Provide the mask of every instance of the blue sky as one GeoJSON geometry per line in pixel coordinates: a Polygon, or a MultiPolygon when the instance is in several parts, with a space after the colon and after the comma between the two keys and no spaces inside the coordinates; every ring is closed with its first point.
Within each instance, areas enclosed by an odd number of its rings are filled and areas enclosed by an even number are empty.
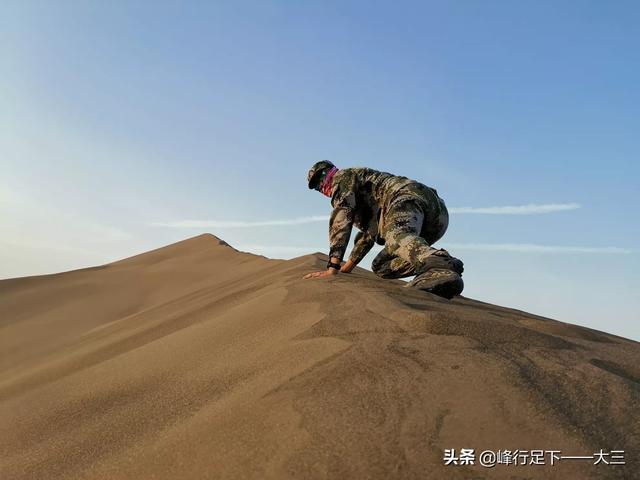
{"type": "MultiPolygon", "coordinates": [[[[327,248],[328,199],[306,189],[305,174],[312,163],[327,157],[340,167],[368,166],[414,178],[436,188],[453,212],[450,227],[440,244],[465,261],[465,295],[640,340],[638,184],[640,86],[640,8],[636,2],[557,1],[357,2],[47,2],[11,1],[3,3],[0,37],[0,278],[46,273],[104,263],[208,231],[240,248],[273,257],[288,258],[327,248]]],[[[368,267],[375,251],[362,264],[368,267]]]]}

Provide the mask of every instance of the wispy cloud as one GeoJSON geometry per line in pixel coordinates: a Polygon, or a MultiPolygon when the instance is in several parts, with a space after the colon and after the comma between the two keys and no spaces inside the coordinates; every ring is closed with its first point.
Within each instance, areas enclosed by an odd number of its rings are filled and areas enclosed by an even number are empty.
{"type": "MultiPolygon", "coordinates": [[[[472,251],[507,252],[517,253],[576,254],[630,254],[635,252],[636,249],[615,247],[571,246],[546,245],[523,243],[442,243],[442,247],[453,250],[472,251]]],[[[240,250],[251,252],[278,254],[302,254],[328,250],[326,246],[312,246],[306,247],[300,246],[266,245],[247,244],[234,246],[240,250]]]]}
{"type": "MultiPolygon", "coordinates": [[[[329,215],[314,215],[282,219],[251,221],[198,220],[186,220],[149,223],[149,226],[175,228],[244,228],[297,225],[328,221],[329,215]]],[[[448,210],[453,214],[479,214],[502,215],[531,215],[574,210],[582,207],[577,203],[563,203],[561,204],[532,204],[516,206],[472,207],[453,207],[448,210]]]]}
{"type": "Polygon", "coordinates": [[[551,213],[555,212],[575,210],[581,208],[581,205],[577,203],[561,203],[559,204],[531,204],[516,206],[473,207],[454,207],[449,209],[450,213],[459,214],[478,214],[501,215],[530,215],[551,213]]]}
{"type": "Polygon", "coordinates": [[[452,249],[474,251],[516,252],[523,253],[556,253],[579,254],[629,254],[634,252],[634,249],[617,247],[568,246],[546,245],[523,243],[445,243],[444,248],[452,249]]]}

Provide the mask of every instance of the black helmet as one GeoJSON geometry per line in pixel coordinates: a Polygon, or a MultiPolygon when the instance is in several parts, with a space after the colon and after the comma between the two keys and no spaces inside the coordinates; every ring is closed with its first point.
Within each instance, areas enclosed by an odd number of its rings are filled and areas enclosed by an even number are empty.
{"type": "Polygon", "coordinates": [[[334,167],[333,163],[327,160],[322,160],[317,162],[313,165],[309,171],[307,176],[308,184],[308,189],[317,189],[319,185],[319,181],[321,177],[322,173],[328,170],[332,167],[334,167]]]}

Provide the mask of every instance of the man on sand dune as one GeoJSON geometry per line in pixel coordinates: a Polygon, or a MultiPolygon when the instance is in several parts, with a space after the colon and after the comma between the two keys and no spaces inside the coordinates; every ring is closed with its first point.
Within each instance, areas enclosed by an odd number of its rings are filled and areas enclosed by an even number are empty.
{"type": "Polygon", "coordinates": [[[448,226],[448,212],[445,204],[434,189],[414,180],[364,167],[339,169],[327,159],[314,164],[308,173],[308,187],[319,191],[330,198],[333,209],[329,220],[330,258],[326,270],[307,274],[303,278],[314,278],[351,272],[377,242],[385,247],[372,262],[372,271],[382,278],[400,278],[416,275],[408,285],[449,299],[461,293],[464,285],[461,276],[463,269],[462,261],[450,255],[446,250],[433,248],[433,244],[443,236],[448,226]],[[359,229],[350,258],[342,265],[353,225],[359,229]]]}

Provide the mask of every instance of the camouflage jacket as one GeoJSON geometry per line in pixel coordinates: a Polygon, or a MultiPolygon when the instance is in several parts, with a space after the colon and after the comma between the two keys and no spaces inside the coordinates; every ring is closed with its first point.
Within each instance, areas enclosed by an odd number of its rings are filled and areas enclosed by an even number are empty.
{"type": "Polygon", "coordinates": [[[392,200],[405,192],[409,194],[412,184],[419,183],[404,176],[398,176],[364,167],[339,169],[332,179],[332,190],[331,203],[333,208],[329,223],[330,256],[343,260],[350,237],[353,225],[360,229],[355,238],[355,243],[349,259],[358,264],[370,250],[384,231],[384,214],[392,200]]]}

